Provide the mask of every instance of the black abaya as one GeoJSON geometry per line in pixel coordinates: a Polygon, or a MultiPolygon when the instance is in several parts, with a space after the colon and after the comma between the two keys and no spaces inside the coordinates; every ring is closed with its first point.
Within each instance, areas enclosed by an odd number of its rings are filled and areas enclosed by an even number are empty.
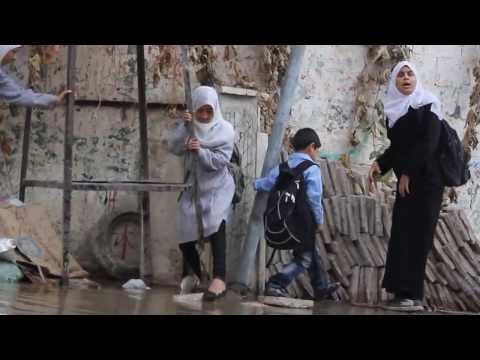
{"type": "Polygon", "coordinates": [[[424,284],[426,260],[432,248],[435,229],[440,213],[443,194],[443,187],[440,170],[439,151],[441,132],[441,124],[439,119],[430,109],[430,104],[417,109],[410,108],[407,114],[398,120],[393,127],[387,130],[387,135],[391,142],[390,146],[387,150],[377,161],[383,174],[393,168],[398,180],[403,175],[408,175],[410,179],[410,193],[403,197],[399,195],[397,186],[397,195],[393,212],[391,235],[387,256],[385,274],[383,281],[383,287],[389,292],[401,297],[422,300],[424,293],[424,284]]]}

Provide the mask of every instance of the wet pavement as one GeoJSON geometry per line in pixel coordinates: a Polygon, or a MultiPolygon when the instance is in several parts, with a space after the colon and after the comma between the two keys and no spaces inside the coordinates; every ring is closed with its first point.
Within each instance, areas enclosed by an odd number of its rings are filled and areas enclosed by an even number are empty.
{"type": "Polygon", "coordinates": [[[317,303],[313,309],[288,309],[276,307],[266,306],[254,301],[243,301],[234,293],[229,293],[227,297],[215,303],[204,303],[196,301],[177,303],[173,301],[173,296],[177,290],[173,288],[164,288],[160,287],[145,291],[125,291],[118,285],[110,285],[101,289],[63,289],[51,286],[24,284],[0,284],[0,315],[397,315],[402,313],[390,312],[372,308],[354,306],[330,302],[317,303]]]}

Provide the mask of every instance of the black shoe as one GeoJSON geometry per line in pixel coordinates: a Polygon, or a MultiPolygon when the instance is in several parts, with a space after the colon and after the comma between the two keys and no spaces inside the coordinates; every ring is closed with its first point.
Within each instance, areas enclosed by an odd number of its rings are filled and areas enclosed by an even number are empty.
{"type": "Polygon", "coordinates": [[[265,296],[276,297],[289,297],[288,291],[284,288],[277,285],[274,285],[268,284],[265,291],[265,296]]]}
{"type": "Polygon", "coordinates": [[[208,290],[205,292],[204,292],[202,300],[206,302],[213,302],[217,300],[226,296],[227,290],[225,290],[222,292],[218,294],[216,294],[208,290]]]}
{"type": "Polygon", "coordinates": [[[328,287],[320,289],[316,289],[314,292],[314,300],[316,301],[320,301],[324,300],[329,299],[334,292],[339,288],[340,284],[338,283],[333,283],[335,284],[330,284],[328,287]]]}
{"type": "Polygon", "coordinates": [[[385,305],[382,306],[383,309],[387,310],[405,312],[414,312],[423,311],[424,309],[422,301],[402,298],[394,298],[393,300],[387,301],[385,305]]]}

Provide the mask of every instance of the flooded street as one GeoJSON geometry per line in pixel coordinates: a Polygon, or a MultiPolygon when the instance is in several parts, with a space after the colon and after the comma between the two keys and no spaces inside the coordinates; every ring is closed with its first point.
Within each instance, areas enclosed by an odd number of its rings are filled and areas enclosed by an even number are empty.
{"type": "Polygon", "coordinates": [[[398,313],[363,307],[354,307],[349,305],[330,302],[317,303],[313,309],[304,309],[300,310],[265,306],[257,302],[243,301],[231,291],[226,298],[214,303],[203,303],[199,301],[176,303],[172,300],[177,289],[171,288],[158,287],[147,291],[132,290],[128,291],[124,290],[118,285],[110,285],[99,290],[95,289],[62,289],[53,287],[33,285],[26,284],[0,284],[0,315],[380,315],[384,314],[393,315],[398,313]]]}

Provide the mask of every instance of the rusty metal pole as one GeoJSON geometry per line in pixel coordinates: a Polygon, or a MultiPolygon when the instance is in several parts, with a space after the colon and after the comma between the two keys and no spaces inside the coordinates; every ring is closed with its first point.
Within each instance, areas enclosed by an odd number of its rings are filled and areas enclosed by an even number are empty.
{"type": "MultiPolygon", "coordinates": [[[[198,237],[200,246],[203,247],[204,243],[204,231],[201,205],[199,199],[198,189],[197,166],[198,158],[197,154],[188,152],[187,155],[187,164],[190,164],[190,177],[193,181],[192,187],[198,231],[198,237]]],[[[182,55],[182,60],[184,67],[184,81],[185,97],[187,108],[192,115],[195,116],[193,112],[192,93],[190,75],[188,68],[189,61],[188,56],[188,45],[181,45],[182,55]]],[[[189,123],[188,129],[191,137],[195,136],[194,128],[192,123],[189,123]]]]}
{"type": "Polygon", "coordinates": [[[27,176],[28,164],[29,158],[30,138],[31,124],[32,112],[32,108],[28,107],[26,110],[25,123],[24,128],[22,148],[22,155],[21,166],[20,181],[19,200],[23,202],[25,201],[25,190],[26,188],[24,183],[27,176]]]}
{"type": "MultiPolygon", "coordinates": [[[[268,147],[262,171],[262,177],[267,175],[270,170],[279,163],[281,148],[293,103],[298,80],[302,66],[306,48],[305,45],[292,46],[289,64],[282,88],[281,95],[275,120],[269,140],[268,147]]],[[[242,286],[248,288],[251,273],[255,265],[255,257],[259,248],[259,243],[263,238],[263,214],[269,193],[258,192],[255,197],[254,203],[249,221],[248,230],[244,245],[239,269],[236,282],[242,286]]]]}
{"type": "MultiPolygon", "coordinates": [[[[149,180],[149,165],[148,142],[147,102],[146,95],[146,86],[145,63],[144,45],[137,45],[137,63],[138,85],[139,123],[140,121],[140,145],[141,149],[140,158],[140,172],[141,180],[149,180]]],[[[150,244],[150,198],[148,192],[143,192],[139,194],[141,222],[140,256],[140,278],[145,281],[145,244],[150,244]]],[[[149,246],[149,253],[152,249],[149,246]]]]}
{"type": "MultiPolygon", "coordinates": [[[[71,210],[72,188],[72,168],[73,164],[72,160],[74,133],[74,94],[68,94],[67,99],[65,125],[64,156],[64,169],[63,192],[63,229],[64,233],[63,242],[63,256],[62,279],[62,286],[69,286],[69,264],[71,236],[71,210]]],[[[76,53],[77,49],[77,45],[68,45],[67,75],[67,89],[74,91],[75,87],[76,53]]]]}

